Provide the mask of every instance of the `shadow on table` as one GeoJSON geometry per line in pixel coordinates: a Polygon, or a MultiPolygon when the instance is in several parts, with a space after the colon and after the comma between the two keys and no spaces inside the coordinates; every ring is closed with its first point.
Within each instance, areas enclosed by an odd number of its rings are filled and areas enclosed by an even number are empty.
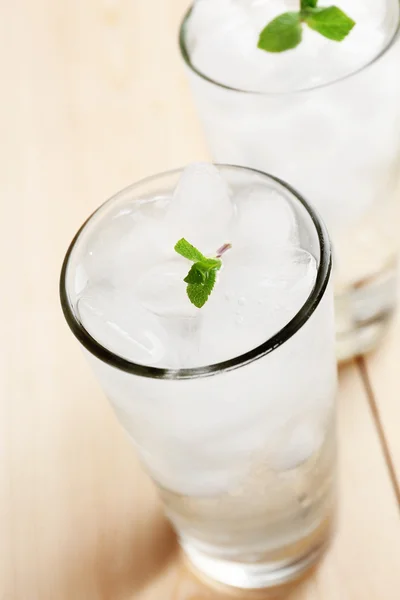
{"type": "Polygon", "coordinates": [[[118,569],[110,567],[116,564],[115,550],[111,544],[105,548],[99,557],[99,572],[103,572],[101,587],[104,597],[117,599],[136,594],[161,572],[177,553],[178,546],[175,534],[163,515],[157,511],[152,514],[149,518],[142,522],[139,528],[135,528],[134,539],[130,539],[132,549],[118,569]]]}
{"type": "Polygon", "coordinates": [[[136,598],[144,587],[164,570],[177,553],[178,547],[175,534],[163,515],[156,508],[138,525],[133,528],[127,522],[125,532],[117,527],[117,537],[115,533],[115,524],[111,523],[103,528],[97,543],[82,543],[80,539],[79,554],[75,560],[71,560],[65,578],[65,588],[68,592],[71,599],[84,597],[82,590],[90,588],[97,591],[95,598],[108,598],[118,600],[125,598],[136,598]]]}
{"type": "Polygon", "coordinates": [[[178,578],[178,582],[173,595],[167,600],[299,600],[306,597],[309,586],[313,587],[313,577],[316,567],[307,572],[302,579],[295,583],[267,590],[257,590],[245,591],[227,587],[201,578],[186,565],[182,565],[181,571],[178,578]]]}

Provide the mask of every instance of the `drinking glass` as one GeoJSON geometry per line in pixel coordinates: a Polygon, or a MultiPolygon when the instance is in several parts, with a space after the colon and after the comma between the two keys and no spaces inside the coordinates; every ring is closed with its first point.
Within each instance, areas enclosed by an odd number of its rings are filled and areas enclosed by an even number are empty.
{"type": "Polygon", "coordinates": [[[116,214],[123,220],[125,206],[171,195],[181,175],[180,170],[160,174],[143,180],[118,193],[92,214],[73,239],[63,263],[60,284],[61,303],[67,323],[80,343],[119,420],[131,439],[145,467],[157,486],[167,514],[174,526],[185,554],[197,569],[217,581],[241,588],[262,588],[292,580],[317,560],[329,540],[334,512],[336,363],[334,345],[333,293],[331,283],[331,247],[325,227],[311,206],[289,186],[267,174],[246,168],[216,165],[232,190],[253,185],[290,205],[296,217],[301,248],[312,254],[317,264],[316,283],[296,315],[274,335],[258,346],[222,362],[190,368],[171,369],[133,362],[107,342],[99,327],[88,330],[80,312],[79,299],[83,287],[89,283],[82,266],[89,254],[95,268],[101,275],[103,255],[93,251],[107,236],[116,214]]]}
{"type": "MultiPolygon", "coordinates": [[[[382,337],[389,323],[397,302],[397,258],[399,247],[398,224],[400,220],[400,69],[399,0],[385,0],[371,3],[366,1],[365,10],[373,4],[383,34],[387,35],[387,45],[361,68],[325,84],[278,91],[263,92],[226,85],[198,69],[192,59],[193,51],[207,32],[204,24],[192,23],[193,8],[185,15],[180,32],[180,49],[214,161],[251,167],[272,173],[289,182],[304,195],[320,212],[332,237],[335,257],[335,288],[337,355],[341,361],[372,349],[382,337]]],[[[270,55],[279,70],[282,58],[270,55]]],[[[331,41],[333,53],[342,50],[331,41]]],[[[296,49],[286,54],[296,60],[296,49]]],[[[287,0],[289,11],[296,4],[287,0]]]]}

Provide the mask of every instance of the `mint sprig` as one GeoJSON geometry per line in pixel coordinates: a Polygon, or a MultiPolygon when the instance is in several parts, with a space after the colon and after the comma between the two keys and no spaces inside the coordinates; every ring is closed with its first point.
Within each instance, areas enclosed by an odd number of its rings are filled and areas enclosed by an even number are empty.
{"type": "Polygon", "coordinates": [[[201,308],[207,301],[214,287],[216,281],[217,271],[222,267],[222,262],[220,258],[224,252],[230,248],[231,244],[224,244],[216,253],[216,257],[212,258],[207,258],[196,248],[184,238],[183,238],[176,243],[174,248],[177,253],[194,263],[191,267],[184,281],[187,285],[186,291],[190,301],[198,308],[201,308]]]}
{"type": "Polygon", "coordinates": [[[299,45],[302,39],[302,27],[303,23],[327,38],[336,41],[341,41],[348,35],[356,23],[339,8],[335,6],[324,7],[322,8],[317,7],[318,0],[300,0],[300,11],[296,12],[287,12],[280,15],[271,21],[260,33],[258,44],[258,48],[270,52],[283,52],[294,48],[299,45]]]}

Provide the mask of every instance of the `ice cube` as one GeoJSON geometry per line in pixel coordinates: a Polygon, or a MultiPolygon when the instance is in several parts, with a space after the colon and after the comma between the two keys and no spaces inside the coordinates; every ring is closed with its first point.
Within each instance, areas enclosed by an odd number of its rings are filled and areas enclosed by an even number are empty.
{"type": "Polygon", "coordinates": [[[324,424],[319,421],[315,414],[305,415],[298,418],[294,424],[290,419],[287,426],[282,428],[275,441],[275,445],[269,444],[269,461],[273,469],[278,472],[295,469],[301,464],[308,460],[322,445],[325,432],[324,424]]]}
{"type": "Polygon", "coordinates": [[[206,306],[202,309],[204,321],[202,335],[202,348],[200,354],[202,358],[213,355],[215,362],[243,354],[267,341],[291,320],[301,308],[309,296],[314,285],[317,271],[315,258],[306,251],[299,248],[286,248],[279,252],[262,252],[262,246],[257,253],[254,245],[249,252],[241,254],[240,250],[232,248],[228,262],[228,253],[223,270],[219,273],[217,286],[206,306]]]}
{"type": "Polygon", "coordinates": [[[289,202],[285,200],[281,193],[270,190],[264,185],[256,185],[241,190],[234,198],[237,209],[237,217],[232,238],[232,247],[250,247],[255,245],[275,248],[285,246],[289,243],[298,244],[299,240],[299,234],[294,212],[289,202]]]}
{"type": "Polygon", "coordinates": [[[186,284],[184,280],[191,264],[182,257],[179,257],[159,264],[150,269],[138,282],[136,292],[138,298],[144,307],[156,315],[167,334],[169,347],[173,348],[176,361],[173,368],[185,368],[196,364],[201,333],[200,329],[202,317],[201,312],[189,301],[186,291],[186,284]]]}
{"type": "Polygon", "coordinates": [[[235,267],[231,265],[230,271],[225,279],[223,272],[221,276],[221,286],[225,291],[228,302],[234,309],[238,316],[237,322],[245,327],[271,321],[277,329],[293,317],[307,298],[313,286],[316,275],[316,263],[312,255],[305,250],[288,248],[279,253],[270,252],[254,257],[250,263],[241,262],[235,267]]]}
{"type": "Polygon", "coordinates": [[[177,186],[168,211],[167,218],[169,230],[174,232],[177,241],[184,236],[193,245],[198,246],[203,253],[213,255],[220,246],[229,239],[234,212],[234,207],[230,197],[228,186],[216,167],[210,164],[202,163],[194,163],[187,167],[184,171],[177,186]]]}
{"type": "Polygon", "coordinates": [[[148,270],[137,282],[137,296],[141,303],[150,311],[161,316],[178,316],[187,317],[197,315],[198,309],[191,304],[186,293],[186,284],[184,279],[188,273],[191,263],[183,258],[178,256],[165,262],[161,262],[148,270]]]}
{"type": "Polygon", "coordinates": [[[114,214],[108,215],[99,235],[90,237],[87,245],[85,258],[82,264],[88,279],[92,284],[107,281],[117,287],[121,285],[128,285],[150,266],[168,258],[174,256],[174,245],[176,241],[165,224],[164,220],[168,199],[162,197],[151,202],[141,201],[133,202],[117,210],[114,214]]]}
{"type": "Polygon", "coordinates": [[[117,291],[107,284],[95,285],[85,289],[78,301],[77,306],[79,317],[88,333],[107,349],[128,360],[146,365],[168,366],[175,363],[172,358],[172,350],[168,346],[167,334],[155,315],[150,313],[137,301],[134,291],[126,288],[117,291]]]}
{"type": "MultiPolygon", "coordinates": [[[[254,452],[260,452],[265,445],[268,422],[264,419],[266,400],[261,402],[250,410],[248,404],[243,401],[243,386],[236,386],[232,393],[224,394],[225,387],[217,377],[212,387],[198,379],[195,384],[185,382],[164,386],[164,394],[149,394],[148,386],[143,386],[143,393],[138,393],[133,405],[129,393],[126,399],[116,398],[117,411],[121,420],[132,436],[150,471],[159,483],[170,490],[189,495],[213,496],[236,488],[247,474],[254,452]]],[[[257,400],[252,398],[248,401],[257,404],[257,400]]]]}
{"type": "MultiPolygon", "coordinates": [[[[217,455],[205,458],[201,452],[197,453],[193,451],[192,447],[178,442],[174,442],[157,448],[151,453],[147,452],[143,446],[137,447],[148,469],[154,478],[165,488],[180,494],[191,496],[212,497],[229,491],[235,488],[246,473],[249,468],[246,463],[246,468],[235,467],[227,468],[226,462],[221,465],[217,455]]],[[[240,456],[239,452],[233,452],[233,458],[237,458],[236,453],[240,456]]]]}

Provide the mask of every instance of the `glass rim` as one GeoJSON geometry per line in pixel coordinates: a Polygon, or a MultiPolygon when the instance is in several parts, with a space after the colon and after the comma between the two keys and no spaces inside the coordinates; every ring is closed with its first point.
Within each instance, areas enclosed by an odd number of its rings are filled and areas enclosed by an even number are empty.
{"type": "Polygon", "coordinates": [[[324,224],[316,212],[300,194],[287,183],[274,176],[259,170],[241,166],[215,163],[216,168],[226,168],[237,169],[261,175],[280,185],[294,197],[304,208],[308,214],[317,233],[320,253],[320,258],[315,283],[308,297],[294,316],[286,325],[260,345],[242,354],[221,362],[197,367],[174,369],[143,365],[129,360],[108,349],[95,339],[87,330],[77,316],[71,304],[67,288],[67,277],[70,259],[74,249],[89,223],[104,207],[117,199],[120,195],[148,182],[156,180],[161,177],[181,173],[183,168],[166,171],[144,178],[122,189],[100,205],[85,221],[76,233],[69,246],[62,265],[59,288],[61,305],[64,316],[72,332],[85,349],[103,362],[115,368],[131,374],[149,378],[171,380],[207,377],[239,368],[263,357],[275,350],[291,338],[310,318],[324,296],[332,269],[332,258],[331,245],[328,233],[324,224]]]}
{"type": "Polygon", "coordinates": [[[307,87],[286,91],[264,91],[238,88],[225,84],[210,77],[196,67],[193,63],[186,43],[185,28],[194,7],[193,3],[183,17],[179,30],[179,45],[181,56],[188,67],[201,78],[218,87],[238,93],[261,96],[282,96],[294,94],[299,94],[332,86],[344,80],[352,78],[372,65],[391,48],[400,32],[400,12],[398,20],[397,26],[387,44],[369,61],[353,71],[343,76],[322,84],[307,86],[307,87]]]}

